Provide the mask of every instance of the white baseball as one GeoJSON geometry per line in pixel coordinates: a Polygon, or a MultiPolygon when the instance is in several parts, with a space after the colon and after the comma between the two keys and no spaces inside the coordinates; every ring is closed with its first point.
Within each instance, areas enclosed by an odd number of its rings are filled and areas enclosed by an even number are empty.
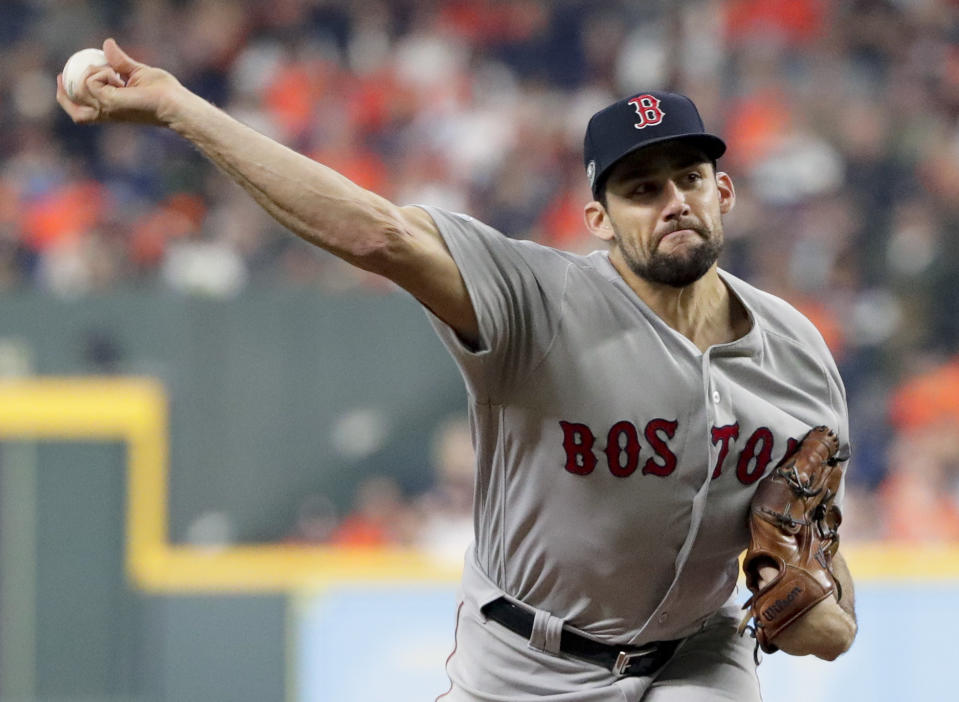
{"type": "Polygon", "coordinates": [[[67,61],[62,72],[64,88],[71,99],[75,99],[76,93],[88,67],[93,66],[102,66],[108,63],[104,51],[94,48],[88,48],[75,52],[67,61]]]}

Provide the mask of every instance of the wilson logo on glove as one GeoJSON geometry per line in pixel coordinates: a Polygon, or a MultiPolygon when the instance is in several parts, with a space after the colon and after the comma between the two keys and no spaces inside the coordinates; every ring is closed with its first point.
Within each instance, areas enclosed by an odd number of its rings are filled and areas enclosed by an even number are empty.
{"type": "Polygon", "coordinates": [[[791,604],[802,592],[802,588],[797,586],[789,593],[785,599],[776,600],[775,603],[763,612],[763,618],[768,621],[772,621],[780,614],[786,610],[787,606],[791,604]]]}

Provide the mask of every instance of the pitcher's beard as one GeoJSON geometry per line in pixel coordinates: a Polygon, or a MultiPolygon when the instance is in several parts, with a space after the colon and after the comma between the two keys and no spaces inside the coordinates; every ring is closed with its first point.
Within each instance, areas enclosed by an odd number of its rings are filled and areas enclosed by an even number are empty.
{"type": "Polygon", "coordinates": [[[685,287],[700,279],[717,261],[723,249],[724,236],[719,231],[718,235],[702,239],[701,243],[684,252],[669,254],[662,253],[656,250],[645,260],[634,254],[629,247],[623,247],[622,239],[618,237],[625,262],[633,273],[649,282],[666,285],[677,288],[685,287]]]}
{"type": "Polygon", "coordinates": [[[717,261],[723,247],[722,242],[705,241],[687,254],[671,255],[656,253],[646,262],[626,260],[634,273],[648,281],[667,285],[677,288],[685,287],[700,279],[717,261]]]}

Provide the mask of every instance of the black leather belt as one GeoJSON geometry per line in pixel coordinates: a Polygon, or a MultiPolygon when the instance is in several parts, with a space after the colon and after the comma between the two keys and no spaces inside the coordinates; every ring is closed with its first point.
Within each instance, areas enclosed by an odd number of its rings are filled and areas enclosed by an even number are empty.
{"type": "MultiPolygon", "coordinates": [[[[622,646],[604,644],[578,634],[564,626],[560,636],[560,652],[601,666],[620,676],[643,676],[652,674],[662,667],[673,654],[682,640],[655,642],[642,647],[622,646]]],[[[485,605],[481,610],[484,615],[524,638],[529,639],[533,631],[534,613],[504,598],[499,598],[485,605]]]]}

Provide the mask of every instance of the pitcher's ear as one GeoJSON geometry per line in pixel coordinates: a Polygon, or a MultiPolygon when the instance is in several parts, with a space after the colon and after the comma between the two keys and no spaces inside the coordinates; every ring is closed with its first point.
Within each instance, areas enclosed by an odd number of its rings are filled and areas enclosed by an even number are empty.
{"type": "Polygon", "coordinates": [[[719,191],[720,210],[723,215],[732,210],[735,204],[736,197],[735,190],[731,177],[726,172],[718,171],[716,175],[717,186],[719,191]]]}
{"type": "Polygon", "coordinates": [[[586,226],[590,233],[606,241],[610,241],[614,234],[608,214],[605,207],[598,200],[593,200],[586,204],[584,208],[584,219],[586,226]]]}

